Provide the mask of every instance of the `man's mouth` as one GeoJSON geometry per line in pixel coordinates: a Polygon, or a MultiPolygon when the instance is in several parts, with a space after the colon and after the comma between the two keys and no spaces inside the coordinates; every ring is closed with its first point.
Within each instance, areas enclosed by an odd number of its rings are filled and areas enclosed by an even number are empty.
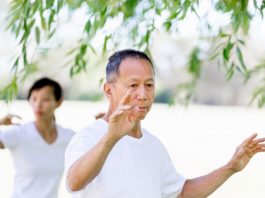
{"type": "Polygon", "coordinates": [[[147,110],[149,108],[145,106],[135,106],[136,109],[142,111],[147,110]]]}

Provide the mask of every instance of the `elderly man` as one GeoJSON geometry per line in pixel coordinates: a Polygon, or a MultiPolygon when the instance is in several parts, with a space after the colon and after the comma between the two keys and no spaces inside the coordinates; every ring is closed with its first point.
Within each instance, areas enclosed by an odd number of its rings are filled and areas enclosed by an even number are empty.
{"type": "Polygon", "coordinates": [[[244,168],[256,153],[265,151],[264,142],[265,138],[257,139],[255,134],[245,140],[237,149],[231,160],[223,166],[206,175],[193,179],[185,179],[181,174],[177,173],[165,148],[158,139],[141,126],[141,120],[143,120],[151,108],[154,101],[155,89],[154,69],[150,58],[142,52],[133,50],[123,50],[115,53],[111,56],[106,68],[106,82],[104,86],[104,91],[109,100],[109,107],[107,112],[102,119],[99,119],[77,134],[74,137],[68,146],[66,153],[67,187],[73,193],[73,197],[84,198],[178,198],[201,198],[206,197],[213,192],[231,176],[244,168]]]}

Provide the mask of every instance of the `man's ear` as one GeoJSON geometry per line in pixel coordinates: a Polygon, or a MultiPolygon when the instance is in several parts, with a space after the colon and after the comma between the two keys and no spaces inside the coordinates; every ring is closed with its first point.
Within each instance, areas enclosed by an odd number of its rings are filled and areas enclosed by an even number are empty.
{"type": "Polygon", "coordinates": [[[104,92],[107,97],[110,98],[112,97],[112,88],[111,84],[107,83],[105,83],[104,86],[104,92]]]}

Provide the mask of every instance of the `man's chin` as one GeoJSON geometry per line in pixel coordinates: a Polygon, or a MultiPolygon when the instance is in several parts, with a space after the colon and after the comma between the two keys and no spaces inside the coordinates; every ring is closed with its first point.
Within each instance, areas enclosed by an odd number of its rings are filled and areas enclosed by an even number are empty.
{"type": "Polygon", "coordinates": [[[136,121],[140,121],[144,119],[145,119],[146,115],[147,114],[136,114],[132,116],[132,119],[136,121]]]}

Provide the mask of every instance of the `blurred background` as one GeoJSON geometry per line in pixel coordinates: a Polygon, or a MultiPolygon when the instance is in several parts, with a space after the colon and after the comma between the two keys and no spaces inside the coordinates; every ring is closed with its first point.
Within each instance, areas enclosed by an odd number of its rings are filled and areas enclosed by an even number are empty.
{"type": "MultiPolygon", "coordinates": [[[[265,112],[263,108],[258,108],[256,103],[249,105],[257,87],[262,86],[264,73],[258,73],[246,82],[246,78],[239,72],[234,72],[231,79],[229,69],[224,68],[217,60],[204,57],[214,55],[215,46],[208,43],[206,38],[202,39],[207,27],[201,24],[205,21],[193,15],[177,23],[178,27],[176,33],[169,33],[165,31],[156,31],[153,36],[153,40],[148,49],[156,68],[156,101],[152,110],[142,125],[160,138],[167,148],[178,171],[188,178],[205,174],[223,164],[231,157],[237,145],[245,138],[254,132],[258,132],[260,136],[265,136],[264,125],[265,112]],[[192,53],[198,44],[202,52],[198,57],[204,60],[200,64],[199,78],[194,78],[193,74],[189,73],[190,59],[192,53]]],[[[87,15],[87,10],[84,6],[77,10],[62,9],[57,24],[57,30],[51,39],[46,42],[41,42],[37,48],[34,42],[27,45],[29,52],[29,58],[35,63],[30,66],[30,74],[23,80],[19,81],[16,100],[8,104],[3,101],[4,97],[0,97],[0,116],[10,113],[18,114],[23,117],[22,124],[34,119],[30,111],[30,107],[25,99],[30,86],[38,77],[47,76],[55,79],[63,86],[65,101],[57,112],[58,124],[71,128],[77,132],[94,120],[94,115],[101,111],[105,111],[107,107],[107,101],[102,92],[102,83],[105,77],[104,71],[108,56],[116,49],[132,48],[135,46],[122,40],[119,46],[111,47],[105,54],[97,53],[91,53],[87,58],[86,70],[75,75],[70,74],[73,56],[70,52],[77,47],[80,37],[84,34],[83,30],[87,15]]],[[[234,176],[210,197],[215,198],[233,197],[248,198],[263,198],[265,193],[264,182],[265,172],[264,168],[265,162],[264,155],[259,154],[244,171],[234,176]]],[[[20,52],[19,43],[14,34],[6,30],[7,25],[8,7],[10,0],[0,0],[0,90],[12,81],[14,57],[20,52]]],[[[247,36],[243,36],[244,40],[244,47],[242,51],[245,63],[249,69],[253,68],[264,60],[265,48],[265,24],[261,17],[253,17],[247,36]]],[[[7,150],[0,152],[0,197],[7,198],[11,196],[14,171],[11,158],[7,150]]],[[[201,1],[201,5],[198,15],[207,16],[207,20],[212,24],[211,32],[216,32],[219,26],[230,23],[230,18],[215,11],[207,1],[201,1]]],[[[104,42],[100,34],[93,41],[94,49],[100,48],[104,42]]],[[[65,190],[63,180],[60,190],[60,198],[71,197],[65,190]]],[[[118,26],[119,21],[113,20],[108,28],[113,29],[118,26]]]]}
{"type": "MultiPolygon", "coordinates": [[[[207,30],[207,27],[203,24],[205,21],[204,17],[199,18],[191,14],[186,16],[185,20],[179,21],[176,30],[169,33],[162,30],[158,30],[153,34],[152,41],[148,49],[156,67],[157,93],[156,102],[161,103],[184,103],[185,97],[189,99],[189,93],[191,92],[190,102],[197,104],[216,105],[248,105],[256,88],[263,84],[264,70],[257,75],[255,75],[245,83],[246,79],[242,73],[238,72],[238,67],[233,72],[233,76],[230,80],[230,71],[222,65],[218,64],[218,59],[210,60],[210,56],[214,55],[215,47],[217,44],[211,41],[212,37],[203,39],[203,35],[216,34],[217,29],[230,23],[229,15],[221,14],[207,1],[200,1],[199,14],[203,16],[207,16],[207,22],[211,24],[211,30],[207,30]],[[194,71],[189,73],[191,62],[190,56],[194,49],[198,44],[201,49],[198,58],[204,59],[199,67],[199,78],[194,78],[194,71]]],[[[65,98],[71,100],[89,100],[96,101],[104,99],[100,88],[105,77],[104,71],[108,56],[117,48],[110,46],[110,50],[106,54],[96,53],[90,53],[86,60],[87,61],[86,70],[79,73],[71,77],[70,73],[73,63],[74,56],[70,52],[78,48],[77,44],[84,33],[83,31],[88,12],[85,6],[81,6],[79,9],[73,10],[62,9],[56,27],[57,29],[52,38],[47,41],[40,42],[38,48],[34,42],[34,38],[30,38],[27,47],[29,59],[32,61],[28,68],[30,75],[25,74],[26,80],[19,80],[18,99],[25,99],[28,88],[34,80],[42,76],[48,76],[56,79],[64,86],[65,92],[65,98]]],[[[19,40],[12,31],[6,31],[8,15],[8,4],[11,0],[1,0],[0,5],[0,88],[4,87],[11,82],[14,74],[13,69],[14,57],[20,53],[19,40]]],[[[243,39],[245,45],[241,50],[244,56],[244,63],[250,71],[253,68],[264,60],[265,48],[263,44],[265,41],[265,24],[255,11],[256,16],[252,18],[247,36],[243,34],[235,35],[243,39]]],[[[102,34],[100,31],[93,41],[95,50],[102,48],[102,34]]],[[[130,42],[126,41],[126,35],[119,43],[118,49],[131,48],[136,48],[130,42]]],[[[117,27],[118,21],[112,20],[108,28],[111,29],[117,27]]],[[[20,64],[21,76],[26,72],[20,64]]],[[[229,55],[233,58],[233,54],[229,55]]]]}

